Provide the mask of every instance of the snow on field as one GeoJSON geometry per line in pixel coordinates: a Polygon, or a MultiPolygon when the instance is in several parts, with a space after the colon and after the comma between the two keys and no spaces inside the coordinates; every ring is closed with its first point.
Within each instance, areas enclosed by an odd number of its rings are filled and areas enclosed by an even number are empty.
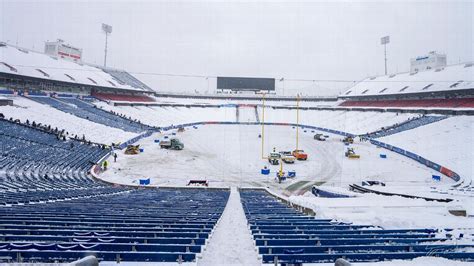
{"type": "Polygon", "coordinates": [[[53,128],[64,129],[68,132],[70,136],[78,135],[80,138],[84,134],[87,140],[100,143],[109,144],[113,142],[123,142],[136,136],[137,134],[110,127],[87,120],[61,111],[47,105],[41,104],[23,97],[11,97],[14,101],[14,106],[0,106],[0,113],[4,114],[6,118],[20,119],[21,122],[25,122],[27,119],[31,122],[42,123],[42,124],[51,125],[53,128]]]}
{"type": "Polygon", "coordinates": [[[459,174],[468,181],[473,179],[474,173],[474,117],[470,116],[455,116],[421,127],[378,139],[381,141],[413,152],[451,169],[459,174]]]}
{"type": "MultiPolygon", "coordinates": [[[[112,163],[109,171],[103,174],[101,178],[110,181],[125,184],[136,184],[138,179],[150,177],[152,185],[183,186],[191,179],[208,179],[211,186],[260,186],[269,187],[280,192],[286,190],[291,193],[308,189],[315,183],[336,187],[345,187],[349,184],[369,179],[380,180],[390,184],[417,186],[428,186],[436,183],[430,179],[434,171],[407,158],[393,153],[388,154],[388,159],[379,159],[379,153],[386,152],[368,143],[357,143],[353,145],[357,153],[361,155],[361,160],[344,158],[345,147],[338,136],[332,135],[324,142],[313,140],[313,132],[300,130],[299,147],[307,152],[309,156],[308,161],[297,161],[293,164],[284,164],[283,171],[295,170],[297,177],[279,184],[273,179],[280,166],[269,165],[268,161],[262,158],[261,148],[262,144],[258,136],[261,132],[261,126],[235,125],[205,125],[195,129],[191,128],[177,135],[184,143],[185,147],[183,151],[162,150],[154,140],[161,139],[162,135],[158,133],[138,142],[145,152],[137,155],[126,155],[121,152],[117,163],[112,163]],[[265,166],[272,170],[269,176],[261,175],[260,171],[265,166]]],[[[293,150],[296,145],[296,129],[284,126],[265,126],[264,143],[264,157],[275,147],[276,151],[293,150]]],[[[445,179],[442,183],[451,185],[452,181],[445,179]]]]}

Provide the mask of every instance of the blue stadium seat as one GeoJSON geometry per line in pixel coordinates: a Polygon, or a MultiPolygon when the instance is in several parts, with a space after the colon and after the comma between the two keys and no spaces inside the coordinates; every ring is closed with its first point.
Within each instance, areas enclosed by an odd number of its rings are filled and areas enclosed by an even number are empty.
{"type": "Polygon", "coordinates": [[[265,191],[256,189],[240,189],[242,205],[258,250],[262,257],[264,263],[332,263],[339,258],[344,258],[352,262],[359,262],[380,261],[398,259],[411,259],[422,256],[438,256],[453,259],[474,261],[474,252],[470,251],[474,245],[438,244],[447,241],[446,237],[439,236],[439,232],[434,229],[385,229],[369,225],[356,225],[334,221],[327,219],[320,219],[300,213],[295,209],[286,205],[265,191]]]}

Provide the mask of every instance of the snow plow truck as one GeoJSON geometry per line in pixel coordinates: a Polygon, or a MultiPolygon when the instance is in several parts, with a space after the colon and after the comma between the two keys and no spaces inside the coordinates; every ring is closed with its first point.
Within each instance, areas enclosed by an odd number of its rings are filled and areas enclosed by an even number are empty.
{"type": "Polygon", "coordinates": [[[160,148],[166,149],[177,150],[181,150],[184,148],[184,144],[177,138],[173,138],[169,139],[163,139],[160,143],[160,148]]]}

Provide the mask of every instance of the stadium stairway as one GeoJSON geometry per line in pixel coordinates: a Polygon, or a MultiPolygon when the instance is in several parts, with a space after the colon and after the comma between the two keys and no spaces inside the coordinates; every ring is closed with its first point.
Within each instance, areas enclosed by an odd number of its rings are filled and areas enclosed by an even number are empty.
{"type": "Polygon", "coordinates": [[[384,137],[395,134],[405,131],[420,127],[425,125],[437,122],[442,120],[448,118],[447,116],[426,116],[422,116],[417,118],[410,119],[401,123],[393,125],[389,127],[381,129],[363,136],[374,139],[379,138],[384,137]]]}
{"type": "Polygon", "coordinates": [[[264,190],[252,189],[240,189],[241,201],[256,245],[264,263],[330,263],[339,258],[343,258],[351,262],[370,262],[400,259],[411,259],[423,256],[435,256],[459,260],[474,261],[473,245],[454,245],[442,243],[449,239],[445,237],[440,237],[440,232],[434,229],[385,229],[369,225],[359,225],[337,222],[330,219],[320,219],[301,213],[295,209],[281,202],[264,190]],[[470,247],[472,251],[464,251],[470,247]]]}
{"type": "Polygon", "coordinates": [[[258,106],[253,107],[255,108],[255,114],[256,122],[259,123],[260,123],[260,120],[258,110],[258,106]]]}
{"type": "Polygon", "coordinates": [[[239,106],[236,106],[236,122],[239,123],[240,121],[240,116],[239,118],[240,114],[240,111],[239,106]]]}

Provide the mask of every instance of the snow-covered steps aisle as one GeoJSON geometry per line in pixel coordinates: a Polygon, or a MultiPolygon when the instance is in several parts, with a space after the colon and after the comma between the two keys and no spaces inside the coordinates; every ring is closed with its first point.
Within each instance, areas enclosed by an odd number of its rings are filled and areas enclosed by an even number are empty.
{"type": "Polygon", "coordinates": [[[236,122],[240,122],[239,113],[239,106],[236,106],[236,122]]]}
{"type": "Polygon", "coordinates": [[[260,120],[257,106],[255,106],[254,109],[255,114],[256,122],[260,123],[260,120]]]}
{"type": "Polygon", "coordinates": [[[232,187],[229,199],[226,207],[213,233],[209,238],[209,242],[202,253],[201,258],[198,258],[197,265],[201,266],[219,265],[244,265],[248,266],[257,265],[261,265],[252,236],[247,226],[247,222],[242,205],[240,201],[240,195],[236,187],[232,187]]]}

